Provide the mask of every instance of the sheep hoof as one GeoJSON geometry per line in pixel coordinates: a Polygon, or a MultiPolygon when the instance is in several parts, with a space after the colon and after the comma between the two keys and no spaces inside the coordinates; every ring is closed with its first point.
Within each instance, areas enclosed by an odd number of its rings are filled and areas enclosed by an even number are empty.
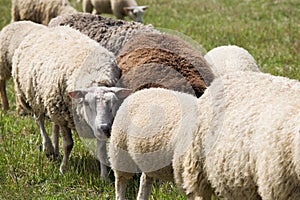
{"type": "Polygon", "coordinates": [[[50,143],[45,143],[43,146],[43,150],[48,158],[55,158],[56,156],[56,154],[54,150],[54,146],[53,148],[51,141],[50,143]]]}
{"type": "Polygon", "coordinates": [[[105,176],[101,176],[100,179],[102,181],[109,184],[112,183],[113,183],[111,179],[109,177],[105,176]]]}
{"type": "Polygon", "coordinates": [[[65,174],[67,167],[66,165],[62,164],[61,164],[60,168],[60,172],[63,176],[65,174]]]}

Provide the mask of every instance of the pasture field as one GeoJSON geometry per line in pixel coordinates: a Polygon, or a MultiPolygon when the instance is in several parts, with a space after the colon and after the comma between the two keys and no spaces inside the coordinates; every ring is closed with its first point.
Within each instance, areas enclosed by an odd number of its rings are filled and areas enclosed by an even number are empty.
{"type": "MultiPolygon", "coordinates": [[[[245,48],[254,56],[263,72],[284,76],[300,80],[300,0],[278,0],[274,1],[266,0],[249,0],[245,1],[235,0],[230,1],[220,0],[137,0],[140,5],[148,5],[151,7],[144,14],[144,23],[150,23],[157,27],[175,30],[187,35],[200,44],[208,51],[213,48],[222,45],[234,44],[245,48]]],[[[41,138],[39,134],[39,130],[32,117],[28,116],[22,117],[15,112],[15,104],[12,79],[8,84],[8,94],[12,109],[5,115],[0,108],[0,199],[114,199],[114,185],[105,183],[100,181],[99,164],[87,151],[78,137],[74,135],[74,145],[68,171],[64,176],[59,173],[59,168],[61,157],[55,161],[48,160],[41,150],[41,138]]],[[[158,181],[154,184],[151,199],[185,199],[184,195],[171,183],[158,181]]],[[[0,0],[0,30],[11,21],[10,11],[11,0],[0,0]]],[[[134,199],[138,189],[138,179],[137,178],[129,182],[127,199],[134,199]]],[[[82,5],[73,0],[70,3],[80,11],[82,5]]],[[[47,124],[48,132],[51,124],[47,124]]],[[[112,17],[112,15],[104,15],[112,17]]]]}

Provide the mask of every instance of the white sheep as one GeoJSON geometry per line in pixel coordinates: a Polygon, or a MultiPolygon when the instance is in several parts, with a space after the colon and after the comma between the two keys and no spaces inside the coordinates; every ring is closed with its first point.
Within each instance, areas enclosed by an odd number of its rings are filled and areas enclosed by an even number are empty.
{"type": "Polygon", "coordinates": [[[125,16],[129,16],[134,21],[142,23],[143,21],[142,19],[144,12],[148,7],[149,6],[138,6],[137,2],[134,0],[83,0],[83,11],[95,14],[100,14],[104,13],[113,14],[119,19],[124,19],[125,16]]]}
{"type": "Polygon", "coordinates": [[[50,27],[59,26],[69,26],[87,35],[92,39],[96,40],[100,44],[107,49],[117,55],[125,44],[132,38],[136,35],[140,33],[160,33],[151,25],[145,25],[135,22],[129,22],[122,20],[118,20],[102,17],[97,15],[93,15],[88,13],[74,13],[76,14],[65,15],[59,16],[51,20],[49,24],[50,27]]]}
{"type": "Polygon", "coordinates": [[[12,21],[29,20],[46,25],[48,24],[51,19],[58,16],[63,14],[67,14],[76,13],[77,11],[76,9],[71,6],[68,0],[42,0],[44,1],[38,0],[12,0],[12,6],[11,11],[12,17],[12,21]]]}
{"type": "Polygon", "coordinates": [[[226,199],[299,199],[300,195],[299,187],[300,159],[299,148],[300,126],[300,83],[297,81],[256,72],[244,72],[240,71],[227,74],[216,79],[213,82],[198,100],[189,95],[161,89],[151,89],[139,91],[128,97],[120,107],[115,118],[112,128],[109,150],[110,161],[116,177],[116,193],[117,199],[125,199],[126,182],[135,172],[142,171],[138,199],[148,199],[151,191],[151,185],[154,178],[174,180],[177,186],[186,194],[189,199],[210,199],[213,191],[220,197],[226,199]]]}
{"type": "MultiPolygon", "coordinates": [[[[41,29],[46,28],[45,26],[28,21],[24,21],[20,22],[14,22],[6,26],[1,30],[0,35],[0,93],[2,104],[3,111],[7,111],[9,108],[9,104],[6,93],[6,81],[11,77],[12,63],[12,58],[15,51],[23,40],[27,35],[33,32],[41,29]]],[[[19,111],[22,109],[17,105],[19,111]]]]}
{"type": "Polygon", "coordinates": [[[244,48],[233,45],[228,45],[226,46],[221,46],[214,48],[207,53],[204,57],[209,63],[210,64],[215,75],[223,75],[223,74],[232,72],[237,71],[254,71],[258,72],[260,71],[258,66],[255,60],[251,54],[246,50],[244,48]]]}
{"type": "MultiPolygon", "coordinates": [[[[16,51],[13,58],[13,66],[12,73],[17,97],[25,108],[36,116],[39,125],[43,140],[43,147],[46,153],[52,155],[58,153],[57,126],[61,129],[63,140],[64,155],[60,170],[62,173],[66,170],[67,162],[73,146],[73,142],[71,133],[71,129],[75,129],[73,112],[75,115],[79,113],[81,104],[75,104],[73,109],[71,98],[68,93],[80,88],[87,88],[104,85],[109,86],[113,86],[120,76],[120,72],[115,61],[113,54],[102,47],[96,42],[92,40],[78,31],[68,27],[56,27],[39,30],[27,36],[16,51]],[[54,138],[53,145],[44,128],[44,117],[47,116],[56,125],[53,131],[54,138]]],[[[101,176],[106,179],[107,173],[106,163],[101,162],[101,176]]],[[[107,134],[105,126],[98,129],[103,134],[107,134]]],[[[112,123],[110,118],[104,118],[109,122],[103,124],[108,124],[112,123]]],[[[100,143],[105,147],[105,141],[101,140],[100,143]]],[[[83,120],[85,116],[75,116],[83,120]]],[[[106,156],[106,152],[102,152],[101,156],[106,156]]]]}

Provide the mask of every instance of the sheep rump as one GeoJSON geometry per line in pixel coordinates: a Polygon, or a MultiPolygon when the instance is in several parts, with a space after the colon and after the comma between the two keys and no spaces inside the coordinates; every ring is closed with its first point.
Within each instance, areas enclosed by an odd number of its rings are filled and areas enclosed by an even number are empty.
{"type": "Polygon", "coordinates": [[[64,15],[60,16],[51,20],[48,27],[61,26],[69,26],[73,28],[78,30],[84,34],[88,35],[90,38],[96,41],[101,45],[116,55],[118,55],[119,52],[126,43],[126,42],[132,38],[137,34],[141,32],[153,32],[158,33],[159,31],[155,30],[152,25],[144,25],[139,23],[133,22],[127,22],[122,20],[118,20],[102,17],[97,15],[93,15],[88,13],[74,13],[76,14],[64,15]]]}

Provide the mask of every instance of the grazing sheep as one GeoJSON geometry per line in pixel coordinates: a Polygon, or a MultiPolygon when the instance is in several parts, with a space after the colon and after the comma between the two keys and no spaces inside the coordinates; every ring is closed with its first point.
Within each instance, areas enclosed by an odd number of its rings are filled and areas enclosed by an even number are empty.
{"type": "MultiPolygon", "coordinates": [[[[15,51],[23,40],[27,35],[33,32],[41,29],[46,28],[45,26],[28,21],[24,21],[20,22],[14,22],[6,26],[1,30],[0,35],[0,93],[2,104],[3,111],[7,111],[9,108],[9,104],[6,93],[6,81],[11,77],[12,63],[12,58],[15,51]]],[[[17,105],[19,111],[22,109],[17,105]]]]}
{"type": "Polygon", "coordinates": [[[212,69],[215,75],[224,75],[225,73],[237,71],[241,70],[242,71],[254,71],[258,72],[260,71],[258,65],[257,65],[255,60],[251,54],[248,51],[243,48],[233,45],[229,45],[227,46],[223,46],[217,47],[209,51],[204,57],[212,67],[212,69]]]}
{"type": "Polygon", "coordinates": [[[159,86],[196,95],[197,97],[201,96],[206,88],[210,84],[214,77],[214,76],[208,64],[199,52],[179,38],[168,34],[146,33],[140,33],[127,42],[123,47],[117,58],[118,65],[122,72],[121,80],[118,82],[118,86],[130,88],[134,90],[155,86],[159,86]]]}
{"type": "MultiPolygon", "coordinates": [[[[53,147],[44,127],[44,117],[47,116],[61,130],[63,138],[64,157],[60,169],[62,173],[65,171],[67,164],[73,145],[71,129],[75,129],[73,112],[79,114],[81,104],[74,104],[74,108],[72,108],[72,102],[68,93],[80,88],[87,88],[104,85],[109,86],[113,86],[120,76],[120,72],[115,61],[113,54],[102,47],[96,42],[92,40],[78,31],[68,27],[56,27],[54,28],[42,29],[27,36],[16,51],[13,60],[13,67],[12,71],[17,97],[25,108],[36,116],[43,139],[43,147],[47,155],[57,153],[58,146],[55,142],[53,147]]],[[[107,169],[103,162],[101,164],[101,176],[106,179],[107,177],[107,169]]],[[[98,129],[102,134],[106,134],[107,128],[103,126],[98,129]]],[[[107,120],[106,124],[112,123],[110,118],[103,118],[103,121],[107,120]]],[[[75,116],[78,118],[84,120],[86,116],[75,116]]],[[[105,146],[105,141],[101,140],[98,142],[105,146]]],[[[102,155],[97,156],[106,156],[106,152],[102,152],[102,155]]]]}
{"type": "Polygon", "coordinates": [[[48,24],[51,19],[58,16],[64,14],[68,14],[75,13],[78,11],[70,5],[68,0],[42,0],[44,1],[36,0],[12,0],[12,7],[11,11],[12,15],[12,21],[29,20],[46,25],[48,24]]]}
{"type": "Polygon", "coordinates": [[[213,190],[220,197],[226,199],[300,199],[300,193],[300,158],[299,152],[300,124],[300,83],[297,81],[256,72],[241,72],[229,73],[214,80],[211,85],[198,100],[188,95],[162,89],[152,89],[138,91],[127,98],[120,107],[115,118],[112,128],[109,150],[110,161],[116,177],[116,193],[117,199],[125,199],[126,182],[135,172],[143,171],[141,179],[138,199],[149,199],[153,178],[170,179],[173,171],[175,184],[191,199],[210,199],[213,190]]]}
{"type": "Polygon", "coordinates": [[[134,21],[142,23],[142,19],[144,12],[148,7],[149,6],[138,6],[136,1],[134,0],[83,0],[83,11],[86,12],[92,13],[93,10],[93,14],[99,14],[104,13],[113,14],[119,19],[124,19],[125,16],[129,16],[134,21]]]}
{"type": "Polygon", "coordinates": [[[117,55],[126,42],[132,38],[137,34],[141,32],[153,32],[158,33],[159,31],[155,30],[152,25],[144,25],[139,23],[133,22],[128,22],[121,20],[116,20],[86,13],[76,13],[69,15],[63,15],[51,20],[49,24],[50,27],[59,26],[69,26],[87,35],[91,38],[95,40],[104,47],[110,51],[117,55]]]}

